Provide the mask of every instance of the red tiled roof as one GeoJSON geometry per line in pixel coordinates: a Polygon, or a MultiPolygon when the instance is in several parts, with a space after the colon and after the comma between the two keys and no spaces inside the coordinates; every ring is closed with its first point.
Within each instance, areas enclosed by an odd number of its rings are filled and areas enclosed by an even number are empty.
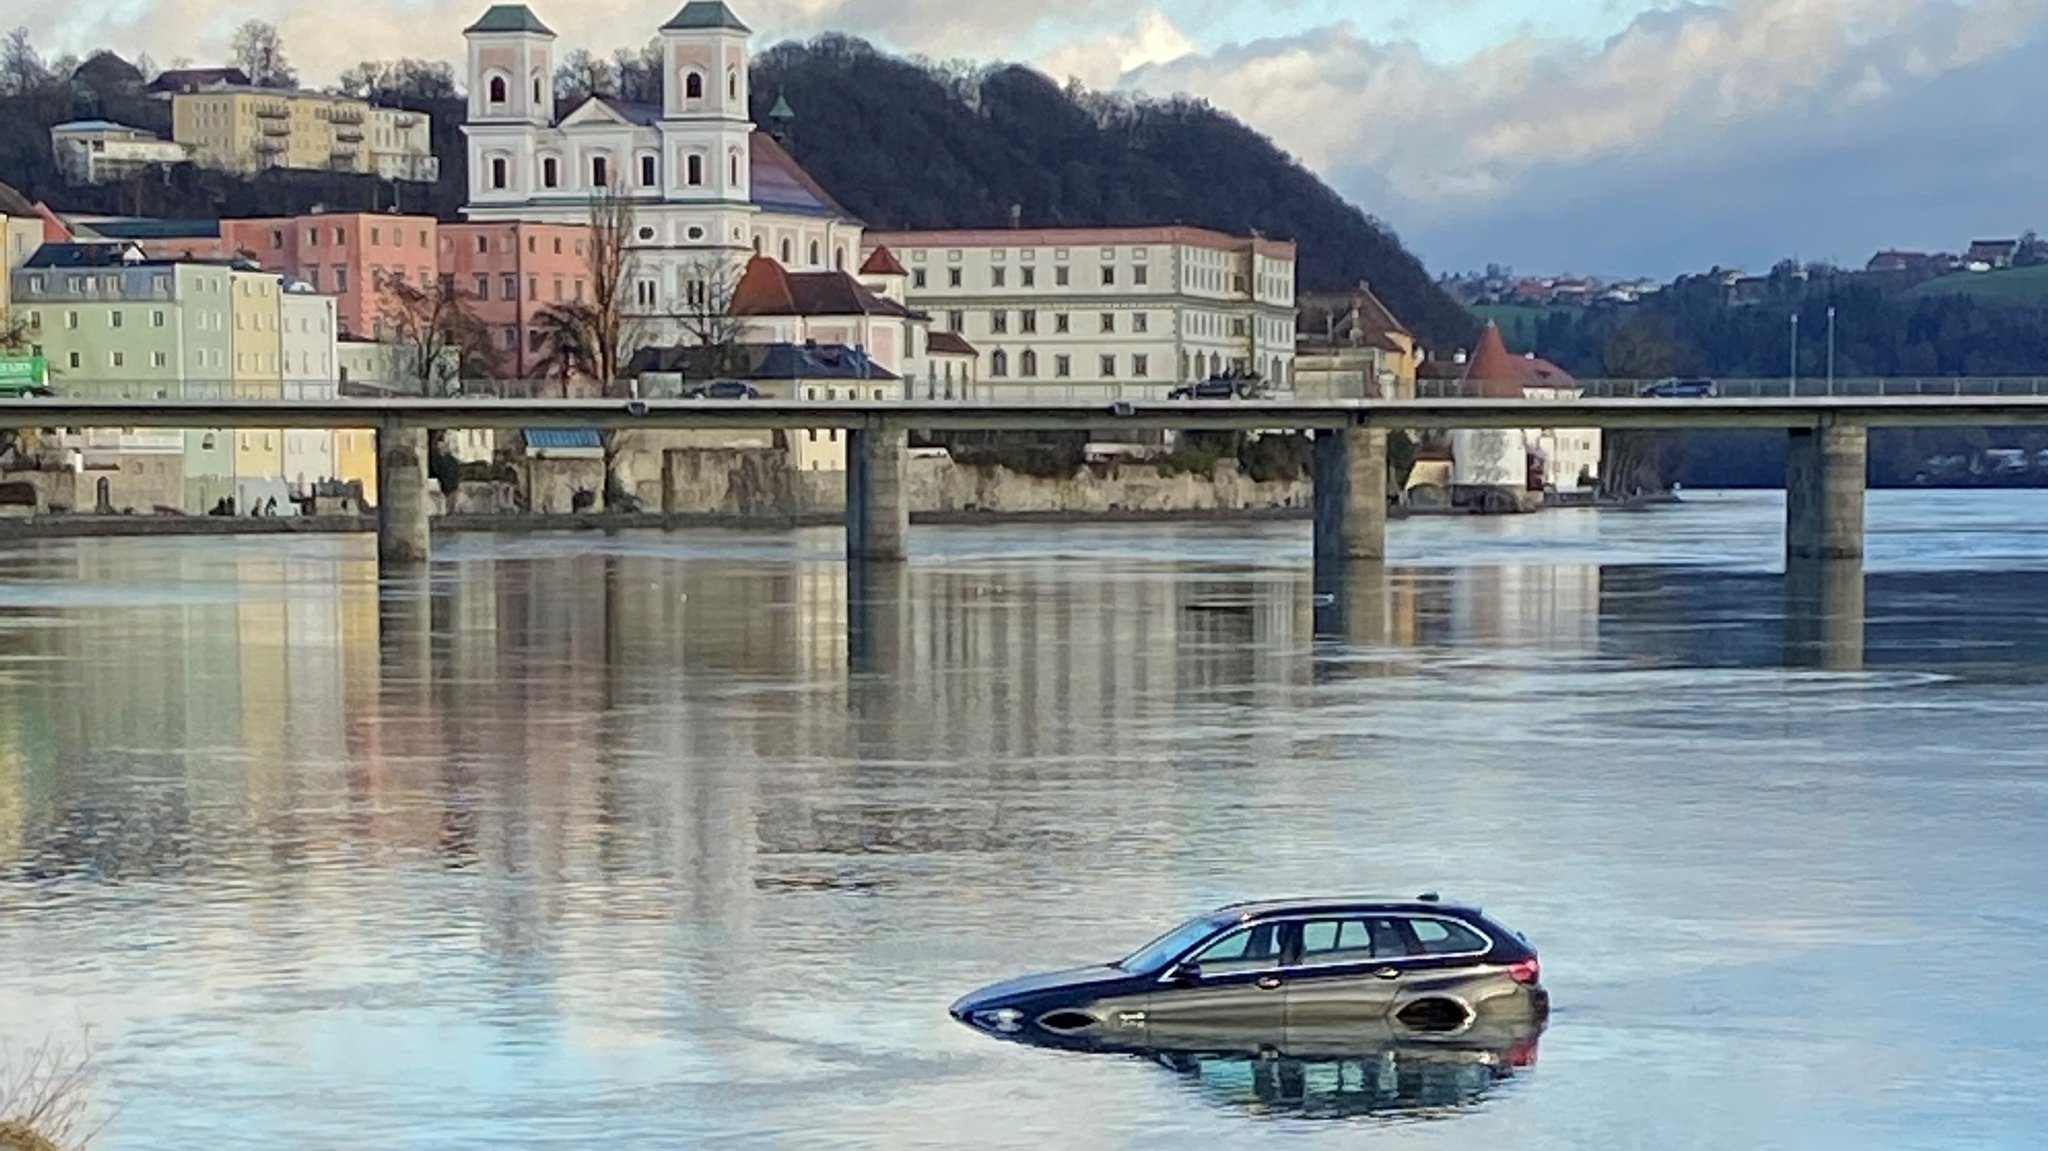
{"type": "Polygon", "coordinates": [[[1231,252],[1251,250],[1269,258],[1294,259],[1297,245],[1291,240],[1237,237],[1209,229],[1180,225],[1157,226],[1014,229],[1001,228],[868,232],[865,241],[890,248],[977,247],[1013,247],[1174,244],[1231,252]]]}
{"type": "Polygon", "coordinates": [[[859,269],[860,274],[882,276],[904,276],[908,274],[900,262],[885,245],[874,249],[867,257],[859,269]]]}
{"type": "Polygon", "coordinates": [[[912,313],[900,304],[878,296],[845,272],[815,272],[789,273],[777,262],[765,256],[752,257],[732,297],[729,310],[736,315],[779,316],[795,315],[808,316],[879,315],[907,317],[912,313]]]}
{"type": "Polygon", "coordinates": [[[978,352],[972,345],[957,333],[942,331],[935,331],[929,334],[926,345],[928,351],[933,354],[952,355],[977,356],[978,352]]]}
{"type": "Polygon", "coordinates": [[[1467,397],[1508,399],[1520,398],[1525,388],[1536,387],[1568,388],[1575,385],[1574,378],[1550,361],[1532,357],[1518,357],[1508,352],[1496,324],[1489,322],[1466,367],[1461,392],[1467,397]]]}

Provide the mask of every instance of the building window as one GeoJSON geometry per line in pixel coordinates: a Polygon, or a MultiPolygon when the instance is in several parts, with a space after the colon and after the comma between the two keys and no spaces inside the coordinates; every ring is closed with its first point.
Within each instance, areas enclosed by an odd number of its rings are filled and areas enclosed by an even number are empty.
{"type": "Polygon", "coordinates": [[[1149,267],[1141,264],[1134,267],[1133,274],[1133,283],[1141,286],[1149,283],[1149,267]]]}
{"type": "Polygon", "coordinates": [[[1149,329],[1148,313],[1139,312],[1132,315],[1132,328],[1133,332],[1141,334],[1147,333],[1149,329]]]}
{"type": "Polygon", "coordinates": [[[728,100],[737,101],[740,97],[739,75],[737,69],[728,69],[728,100]]]}
{"type": "Polygon", "coordinates": [[[925,268],[915,268],[912,274],[913,287],[916,289],[923,289],[927,287],[927,273],[925,268]]]}
{"type": "Polygon", "coordinates": [[[704,91],[704,82],[702,74],[694,70],[686,74],[684,82],[684,94],[686,100],[702,100],[704,91]]]}
{"type": "Polygon", "coordinates": [[[372,227],[370,241],[371,246],[381,246],[381,228],[372,227]]]}
{"type": "Polygon", "coordinates": [[[553,302],[560,303],[565,302],[565,281],[563,277],[558,276],[553,279],[552,289],[553,293],[553,302]]]}
{"type": "Polygon", "coordinates": [[[1008,332],[1008,313],[1004,310],[995,310],[990,317],[990,332],[1001,334],[1008,332]]]}
{"type": "Polygon", "coordinates": [[[793,262],[793,242],[785,237],[780,244],[780,255],[781,261],[785,266],[793,262]]]}
{"type": "MultiPolygon", "coordinates": [[[[491,187],[495,190],[507,189],[509,181],[507,159],[500,157],[493,157],[490,164],[491,178],[491,187]]],[[[479,236],[479,245],[483,244],[483,238],[479,236]]]]}
{"type": "Polygon", "coordinates": [[[501,105],[508,101],[508,84],[503,76],[495,76],[490,79],[488,89],[488,98],[490,103],[501,105]]]}
{"type": "Polygon", "coordinates": [[[308,246],[318,246],[319,242],[319,229],[316,227],[306,229],[306,241],[308,246]]]}
{"type": "Polygon", "coordinates": [[[960,310],[950,310],[947,314],[948,326],[947,330],[953,333],[962,333],[964,328],[964,312],[960,310]]]}
{"type": "Polygon", "coordinates": [[[70,330],[77,330],[79,327],[79,313],[75,311],[69,311],[66,315],[66,328],[70,330]]]}
{"type": "Polygon", "coordinates": [[[608,159],[602,156],[592,158],[591,171],[592,187],[600,189],[608,188],[610,184],[608,165],[608,159]]]}
{"type": "Polygon", "coordinates": [[[518,297],[518,282],[515,274],[503,274],[501,278],[502,298],[508,301],[516,301],[518,297]]]}
{"type": "Polygon", "coordinates": [[[991,287],[1001,288],[1006,286],[1006,268],[998,266],[991,269],[991,287]]]}
{"type": "Polygon", "coordinates": [[[1104,265],[1101,269],[1101,283],[1105,286],[1114,286],[1116,282],[1116,270],[1114,265],[1104,265]]]}
{"type": "Polygon", "coordinates": [[[1116,332],[1116,315],[1113,313],[1102,313],[1100,318],[1101,324],[1101,330],[1104,334],[1116,332]]]}
{"type": "Polygon", "coordinates": [[[1116,359],[1114,355],[1102,355],[1101,360],[1101,375],[1105,378],[1114,378],[1116,374],[1116,359]]]}
{"type": "Polygon", "coordinates": [[[479,274],[474,276],[474,298],[479,301],[488,301],[490,296],[489,287],[490,280],[488,275],[479,274]]]}
{"type": "Polygon", "coordinates": [[[544,188],[556,188],[559,183],[559,164],[557,159],[553,157],[546,157],[542,159],[541,166],[542,183],[544,188]]]}
{"type": "Polygon", "coordinates": [[[1066,334],[1070,332],[1070,316],[1065,313],[1055,313],[1054,318],[1054,330],[1056,334],[1066,334]]]}
{"type": "Polygon", "coordinates": [[[530,274],[527,278],[527,300],[536,302],[540,297],[539,276],[530,274]]]}
{"type": "Polygon", "coordinates": [[[636,300],[640,307],[651,308],[656,304],[656,284],[651,280],[640,280],[636,286],[636,300]]]}
{"type": "Polygon", "coordinates": [[[809,258],[808,263],[812,266],[818,266],[821,262],[820,246],[817,241],[812,241],[809,245],[809,258]]]}
{"type": "Polygon", "coordinates": [[[991,354],[991,375],[998,378],[1005,377],[1008,372],[1008,360],[1007,351],[997,350],[991,354]]]}
{"type": "Polygon", "coordinates": [[[1132,374],[1136,377],[1149,377],[1149,356],[1144,354],[1135,354],[1132,359],[1132,374]]]}
{"type": "Polygon", "coordinates": [[[124,326],[124,313],[117,309],[109,312],[110,328],[119,329],[124,326]]]}
{"type": "Polygon", "coordinates": [[[949,287],[956,288],[963,287],[962,270],[956,267],[948,269],[948,273],[949,287]]]}
{"type": "Polygon", "coordinates": [[[644,187],[650,187],[655,185],[657,181],[656,158],[650,155],[640,157],[640,184],[644,187]]]}
{"type": "Polygon", "coordinates": [[[695,153],[687,156],[685,163],[686,173],[686,183],[690,186],[701,186],[703,182],[703,158],[695,153]]]}
{"type": "Polygon", "coordinates": [[[70,368],[77,369],[81,367],[81,356],[79,352],[73,351],[68,354],[68,364],[70,368]]]}
{"type": "Polygon", "coordinates": [[[124,367],[125,361],[124,353],[120,351],[112,351],[110,354],[110,366],[116,368],[124,367]]]}
{"type": "Polygon", "coordinates": [[[1035,334],[1038,329],[1036,312],[1032,310],[1025,310],[1020,313],[1020,331],[1027,334],[1035,334]]]}
{"type": "Polygon", "coordinates": [[[161,351],[152,352],[152,366],[156,368],[163,368],[167,366],[167,354],[161,351]]]}
{"type": "Polygon", "coordinates": [[[39,331],[42,326],[41,311],[29,311],[27,321],[29,329],[39,331]]]}
{"type": "Polygon", "coordinates": [[[1070,272],[1068,266],[1055,266],[1055,285],[1061,287],[1069,286],[1070,280],[1070,272]]]}
{"type": "Polygon", "coordinates": [[[740,164],[739,154],[735,151],[729,154],[729,186],[734,189],[738,188],[741,183],[740,164]]]}
{"type": "Polygon", "coordinates": [[[1038,373],[1038,358],[1035,350],[1025,350],[1020,357],[1021,365],[1020,374],[1025,377],[1036,377],[1038,373]]]}
{"type": "Polygon", "coordinates": [[[517,327],[507,326],[501,330],[501,338],[503,346],[506,350],[515,350],[519,347],[518,331],[517,327]]]}
{"type": "Polygon", "coordinates": [[[1071,356],[1066,354],[1055,355],[1054,373],[1057,378],[1071,378],[1071,356]]]}
{"type": "Polygon", "coordinates": [[[1031,267],[1025,267],[1021,269],[1021,286],[1028,289],[1035,287],[1035,268],[1031,267]]]}
{"type": "Polygon", "coordinates": [[[488,252],[488,240],[486,236],[479,234],[476,238],[476,251],[480,254],[484,254],[488,252]]]}

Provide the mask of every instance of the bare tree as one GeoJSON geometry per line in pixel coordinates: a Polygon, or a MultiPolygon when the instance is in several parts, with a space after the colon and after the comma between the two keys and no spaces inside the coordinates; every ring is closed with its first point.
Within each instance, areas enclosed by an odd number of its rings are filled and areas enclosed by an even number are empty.
{"type": "Polygon", "coordinates": [[[389,348],[389,372],[394,383],[402,381],[415,387],[419,395],[443,395],[456,390],[464,373],[487,372],[494,358],[486,326],[469,310],[467,298],[444,278],[425,285],[413,285],[397,274],[379,278],[379,340],[389,348]]]}
{"type": "Polygon", "coordinates": [[[91,1111],[89,1094],[98,1072],[89,1042],[72,1049],[53,1041],[29,1048],[13,1048],[0,1041],[0,1147],[39,1149],[85,1147],[99,1131],[87,1122],[91,1111]]]}
{"type": "Polygon", "coordinates": [[[590,360],[597,380],[608,394],[620,384],[624,362],[632,355],[643,332],[640,320],[628,312],[626,294],[634,262],[629,252],[636,219],[634,206],[617,183],[591,196],[589,207],[586,244],[591,292],[590,360]]]}
{"type": "MultiPolygon", "coordinates": [[[[627,311],[626,291],[635,264],[628,249],[635,230],[635,207],[617,182],[593,194],[589,203],[586,247],[591,290],[585,355],[593,376],[606,395],[621,389],[624,364],[637,347],[643,331],[640,319],[627,311]]],[[[605,497],[607,508],[630,502],[619,480],[617,466],[619,432],[611,429],[601,434],[605,466],[605,497]]]]}
{"type": "Polygon", "coordinates": [[[685,358],[684,375],[686,382],[693,370],[705,380],[723,377],[742,370],[739,347],[749,327],[747,318],[733,313],[732,305],[746,265],[737,261],[714,256],[693,261],[684,268],[686,289],[683,299],[669,311],[681,332],[681,345],[701,350],[685,358]]]}
{"type": "Polygon", "coordinates": [[[24,95],[36,92],[47,86],[53,79],[52,73],[33,46],[27,26],[18,26],[8,33],[0,50],[0,95],[24,95]]]}
{"type": "Polygon", "coordinates": [[[253,84],[266,87],[288,88],[297,86],[297,78],[286,57],[282,39],[275,25],[259,20],[248,20],[236,31],[231,46],[232,62],[247,75],[253,84]]]}

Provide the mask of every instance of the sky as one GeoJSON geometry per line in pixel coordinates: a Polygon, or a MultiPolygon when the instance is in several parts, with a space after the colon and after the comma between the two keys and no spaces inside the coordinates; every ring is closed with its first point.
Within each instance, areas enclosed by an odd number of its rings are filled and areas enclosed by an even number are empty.
{"type": "MultiPolygon", "coordinates": [[[[1019,60],[1096,87],[1199,96],[1255,126],[1396,232],[1438,273],[1502,263],[1524,272],[1666,276],[1716,265],[1760,269],[1785,256],[1859,265],[1880,247],[1947,250],[2043,224],[2039,138],[2048,92],[2048,0],[1061,0],[729,0],[757,32],[756,47],[833,30],[864,36],[889,49],[942,59],[1019,60]]],[[[327,83],[357,60],[418,54],[460,61],[460,32],[488,0],[351,0],[341,21],[334,7],[293,0],[0,0],[0,27],[25,23],[46,55],[99,48],[216,62],[241,19],[273,19],[306,83],[327,83]]],[[[535,0],[565,50],[643,44],[681,0],[535,0]]]]}

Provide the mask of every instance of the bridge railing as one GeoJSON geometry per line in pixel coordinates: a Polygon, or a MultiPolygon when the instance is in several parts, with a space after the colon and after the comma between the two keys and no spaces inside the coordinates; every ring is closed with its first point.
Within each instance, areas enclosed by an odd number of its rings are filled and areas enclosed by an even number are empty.
{"type": "MultiPolygon", "coordinates": [[[[1733,399],[1779,398],[1966,396],[2023,397],[2048,395],[2048,377],[1843,377],[1830,381],[1824,378],[1777,378],[1716,379],[1716,398],[1733,399]]],[[[1631,398],[1658,381],[1630,379],[1579,379],[1572,386],[1582,389],[1586,398],[1631,398]]],[[[1419,380],[1417,399],[1452,399],[1464,396],[1460,381],[1419,380]]]]}

